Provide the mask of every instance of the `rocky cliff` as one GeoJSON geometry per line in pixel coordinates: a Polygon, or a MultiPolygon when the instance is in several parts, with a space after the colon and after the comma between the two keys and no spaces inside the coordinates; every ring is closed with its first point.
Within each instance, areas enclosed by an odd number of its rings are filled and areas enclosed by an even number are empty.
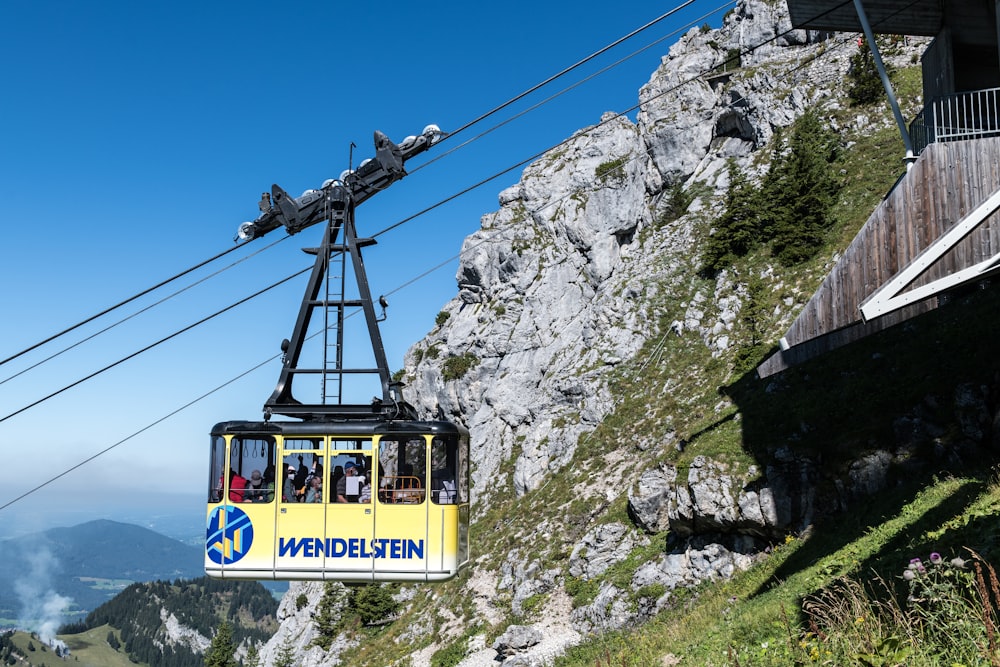
{"type": "MultiPolygon", "coordinates": [[[[912,460],[915,445],[950,429],[923,404],[891,418],[897,438],[887,443],[866,443],[836,457],[801,447],[813,428],[807,416],[793,416],[747,445],[747,432],[761,433],[731,389],[741,381],[732,359],[748,345],[749,273],[763,281],[770,299],[752,334],[776,341],[835,258],[830,253],[793,272],[767,260],[709,277],[700,272],[700,249],[723,205],[732,163],[756,183],[767,170],[773,138],[811,108],[835,130],[847,151],[865,136],[895,132],[887,109],[849,106],[844,76],[858,36],[791,31],[785,4],[743,0],[718,29],[692,29],[673,45],[640,93],[636,120],[609,112],[525,169],[519,181],[499,194],[499,206],[463,244],[456,295],[438,315],[438,326],[408,351],[405,372],[408,398],[436,397],[417,406],[427,415],[442,413],[468,426],[473,436],[474,563],[469,573],[443,586],[393,588],[400,611],[371,649],[350,627],[343,627],[327,651],[313,644],[321,585],[295,583],[278,610],[283,626],[262,653],[265,665],[292,654],[299,665],[374,664],[543,665],[588,634],[639,624],[676,599],[675,591],[727,576],[767,555],[768,545],[892,483],[894,471],[912,460]]],[[[967,419],[970,447],[988,445],[995,413],[988,388],[967,384],[941,398],[967,419]]],[[[913,68],[926,42],[899,41],[888,55],[898,70],[913,68]]],[[[779,378],[759,392],[780,401],[786,388],[779,378]]],[[[911,116],[920,99],[903,96],[911,116]]]]}

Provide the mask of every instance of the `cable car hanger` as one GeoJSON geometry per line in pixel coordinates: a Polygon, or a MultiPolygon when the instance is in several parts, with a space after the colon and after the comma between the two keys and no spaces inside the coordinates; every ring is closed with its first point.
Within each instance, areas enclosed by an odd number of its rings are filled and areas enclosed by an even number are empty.
{"type": "MultiPolygon", "coordinates": [[[[419,136],[410,136],[398,145],[381,132],[374,132],[375,157],[362,162],[357,170],[347,169],[336,179],[328,179],[319,190],[306,190],[299,198],[292,198],[275,183],[270,194],[264,192],[258,205],[262,213],[257,219],[240,225],[235,240],[250,241],[282,226],[291,234],[323,221],[328,222],[319,248],[303,249],[317,257],[291,337],[282,342],[283,362],[276,388],[264,406],[265,421],[275,414],[311,421],[417,419],[416,410],[402,399],[402,383],[391,379],[361,252],[362,248],[377,243],[374,239],[357,237],[354,216],[355,207],[406,175],[404,162],[430,148],[446,135],[435,125],[428,125],[419,136]],[[376,364],[374,368],[347,368],[343,357],[343,326],[347,309],[363,310],[376,364]],[[315,309],[322,309],[327,319],[324,329],[324,337],[333,328],[337,339],[333,361],[327,358],[328,345],[324,344],[323,365],[318,368],[300,367],[299,361],[315,309]],[[341,401],[344,377],[349,374],[378,375],[382,393],[366,405],[346,405],[341,401]],[[338,298],[330,299],[329,288],[331,258],[338,258],[343,266],[346,252],[350,257],[360,299],[346,299],[342,273],[338,298]],[[321,403],[303,403],[292,395],[293,378],[303,374],[321,375],[323,394],[321,403]],[[330,382],[337,402],[326,402],[330,382]],[[321,299],[320,292],[325,284],[329,292],[321,299]],[[337,245],[336,240],[342,232],[344,241],[337,245]],[[336,326],[331,326],[331,312],[336,326]]],[[[388,304],[380,296],[379,301],[383,311],[388,304]]]]}

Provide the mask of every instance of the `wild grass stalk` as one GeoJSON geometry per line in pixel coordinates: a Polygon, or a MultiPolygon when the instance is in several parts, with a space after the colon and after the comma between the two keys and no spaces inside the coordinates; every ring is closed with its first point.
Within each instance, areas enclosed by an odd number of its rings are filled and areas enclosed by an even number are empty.
{"type": "Polygon", "coordinates": [[[945,664],[956,665],[987,664],[1000,667],[1000,655],[996,643],[1000,586],[994,567],[970,550],[973,555],[971,566],[962,558],[947,560],[933,552],[927,560],[913,558],[899,577],[904,594],[897,594],[898,587],[878,575],[866,584],[851,578],[840,578],[802,602],[808,631],[801,632],[800,644],[808,652],[795,655],[796,664],[902,665],[912,666],[945,664]]]}

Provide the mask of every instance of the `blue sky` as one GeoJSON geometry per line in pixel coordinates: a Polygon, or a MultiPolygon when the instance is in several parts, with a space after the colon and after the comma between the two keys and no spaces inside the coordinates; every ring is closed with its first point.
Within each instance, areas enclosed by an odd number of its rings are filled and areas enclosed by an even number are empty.
{"type": "MultiPolygon", "coordinates": [[[[5,36],[0,48],[6,76],[0,114],[4,135],[0,159],[0,219],[5,230],[0,360],[230,247],[238,223],[256,218],[259,195],[275,182],[296,196],[347,169],[352,141],[355,165],[373,154],[372,132],[380,129],[396,142],[432,123],[452,131],[670,10],[673,5],[525,2],[487,3],[185,2],[164,3],[5,1],[5,36]]],[[[166,295],[158,293],[47,347],[0,366],[0,441],[6,453],[0,505],[131,435],[276,354],[281,339],[290,335],[305,284],[304,276],[20,414],[4,417],[312,263],[299,249],[319,243],[320,227],[313,227],[32,370],[26,368],[166,295]]],[[[1,512],[7,530],[70,524],[101,516],[136,520],[172,508],[202,524],[209,428],[220,420],[257,418],[277,379],[275,360],[1,512]]],[[[680,30],[720,5],[695,3],[584,67],[424,155],[427,160],[659,38],[665,41],[554,101],[413,174],[358,208],[359,234],[373,234],[559,142],[607,112],[628,110],[680,30]]],[[[383,235],[364,256],[374,294],[393,293],[382,332],[391,369],[400,368],[406,349],[432,329],[436,313],[456,294],[457,252],[482,215],[497,209],[497,192],[517,182],[521,168],[383,235]],[[444,261],[447,265],[404,289],[397,288],[444,261]]],[[[284,236],[277,231],[221,261],[224,266],[284,236]]],[[[706,21],[719,26],[722,10],[706,21]]]]}

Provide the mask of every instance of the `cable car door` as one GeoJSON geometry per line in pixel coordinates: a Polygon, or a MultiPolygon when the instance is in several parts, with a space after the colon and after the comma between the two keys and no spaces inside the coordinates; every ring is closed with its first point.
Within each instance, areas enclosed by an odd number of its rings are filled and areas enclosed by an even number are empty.
{"type": "Polygon", "coordinates": [[[330,464],[330,503],[327,508],[328,543],[327,560],[327,578],[346,581],[372,581],[375,558],[373,550],[374,522],[374,508],[371,491],[374,474],[372,460],[372,444],[371,435],[361,438],[335,438],[331,441],[330,464]]]}
{"type": "Polygon", "coordinates": [[[284,437],[282,444],[281,468],[283,477],[279,496],[275,540],[275,570],[277,578],[308,579],[322,579],[326,563],[327,540],[326,531],[326,503],[328,497],[324,482],[324,469],[325,443],[323,437],[284,437]]]}
{"type": "Polygon", "coordinates": [[[378,449],[377,489],[375,493],[376,512],[373,545],[376,580],[426,580],[428,538],[427,531],[427,454],[427,444],[423,436],[390,435],[380,438],[378,449]]]}

